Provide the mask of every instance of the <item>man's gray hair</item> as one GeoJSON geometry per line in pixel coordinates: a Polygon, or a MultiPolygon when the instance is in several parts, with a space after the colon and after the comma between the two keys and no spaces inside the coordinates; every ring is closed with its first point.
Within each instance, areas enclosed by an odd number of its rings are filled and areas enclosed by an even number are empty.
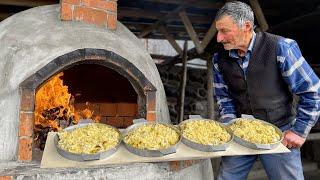
{"type": "Polygon", "coordinates": [[[231,1],[233,2],[228,2],[220,9],[218,11],[215,18],[215,21],[219,20],[222,16],[228,15],[232,17],[235,23],[239,25],[239,27],[242,27],[244,25],[245,21],[250,21],[252,24],[253,27],[254,23],[254,14],[250,6],[245,3],[238,1],[231,1]]]}

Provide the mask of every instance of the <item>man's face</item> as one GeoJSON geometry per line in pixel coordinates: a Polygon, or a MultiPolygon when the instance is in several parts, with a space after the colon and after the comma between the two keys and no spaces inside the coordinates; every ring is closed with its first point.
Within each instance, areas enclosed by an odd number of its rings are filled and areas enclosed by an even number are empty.
{"type": "Polygon", "coordinates": [[[237,49],[244,44],[244,38],[245,37],[244,32],[244,28],[240,28],[236,23],[235,24],[231,16],[225,15],[224,17],[223,15],[220,19],[216,21],[217,37],[217,42],[222,43],[224,47],[225,50],[237,49]]]}

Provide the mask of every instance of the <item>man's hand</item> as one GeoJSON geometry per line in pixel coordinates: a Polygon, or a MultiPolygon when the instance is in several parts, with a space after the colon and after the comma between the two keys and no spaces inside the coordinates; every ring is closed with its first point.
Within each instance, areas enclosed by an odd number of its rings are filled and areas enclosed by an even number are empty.
{"type": "Polygon", "coordinates": [[[296,148],[301,147],[304,143],[306,139],[301,137],[293,132],[289,130],[288,130],[284,132],[284,137],[282,143],[282,144],[288,148],[296,148]]]}

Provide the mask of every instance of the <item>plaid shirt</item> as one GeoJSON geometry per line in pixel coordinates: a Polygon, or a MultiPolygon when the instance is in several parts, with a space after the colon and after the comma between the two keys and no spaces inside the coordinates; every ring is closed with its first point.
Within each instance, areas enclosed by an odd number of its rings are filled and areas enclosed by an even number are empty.
{"type": "MultiPolygon", "coordinates": [[[[302,137],[306,137],[319,118],[320,114],[320,82],[318,77],[313,71],[302,55],[297,43],[293,40],[283,38],[278,41],[277,56],[277,62],[283,78],[288,85],[292,93],[297,95],[300,97],[298,102],[296,119],[291,130],[302,137]]],[[[214,80],[215,98],[219,107],[221,118],[223,122],[227,122],[236,117],[236,110],[234,101],[230,96],[227,85],[224,80],[222,75],[219,70],[218,63],[218,57],[216,53],[213,58],[214,80]]],[[[244,57],[239,57],[236,50],[229,51],[229,56],[232,57],[237,58],[237,61],[242,69],[245,77],[246,77],[248,66],[256,36],[255,32],[247,50],[247,52],[244,57]]]]}

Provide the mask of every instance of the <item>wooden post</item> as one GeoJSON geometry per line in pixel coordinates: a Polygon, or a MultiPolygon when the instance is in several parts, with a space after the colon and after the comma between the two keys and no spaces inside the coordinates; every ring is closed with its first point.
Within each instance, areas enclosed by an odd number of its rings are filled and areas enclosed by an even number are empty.
{"type": "Polygon", "coordinates": [[[196,49],[198,53],[198,54],[202,54],[204,52],[202,48],[201,44],[195,31],[190,20],[189,19],[185,10],[183,10],[179,12],[179,15],[189,35],[191,39],[194,43],[196,49]]]}
{"type": "Polygon", "coordinates": [[[204,50],[213,38],[215,35],[217,31],[215,26],[215,22],[213,22],[210,27],[206,34],[201,43],[201,48],[204,50]]]}
{"type": "Polygon", "coordinates": [[[182,58],[182,64],[183,64],[182,68],[183,72],[182,75],[182,79],[180,89],[180,100],[178,118],[178,123],[182,122],[183,120],[184,113],[184,109],[185,91],[187,75],[187,64],[188,56],[187,58],[188,45],[186,40],[184,43],[184,46],[182,58]]]}
{"type": "Polygon", "coordinates": [[[213,68],[212,55],[208,55],[207,58],[207,118],[210,119],[214,119],[214,103],[213,94],[214,96],[213,89],[213,68]]]}
{"type": "Polygon", "coordinates": [[[173,36],[170,35],[170,34],[164,26],[160,26],[159,29],[163,34],[172,46],[176,51],[176,52],[182,56],[183,52],[183,51],[180,47],[175,40],[173,36]]]}
{"type": "Polygon", "coordinates": [[[184,6],[180,6],[178,7],[173,11],[169,13],[165,16],[163,17],[155,23],[150,26],[141,32],[138,36],[138,38],[143,38],[153,31],[154,30],[160,26],[164,23],[169,19],[176,15],[179,12],[183,9],[184,9],[184,6]]]}
{"type": "MultiPolygon", "coordinates": [[[[207,118],[210,119],[214,119],[214,111],[215,113],[214,106],[214,101],[213,94],[214,96],[213,81],[213,68],[212,55],[208,55],[207,58],[207,118]]],[[[220,165],[221,158],[211,158],[212,167],[215,179],[217,178],[218,173],[220,165]]]]}
{"type": "Polygon", "coordinates": [[[269,29],[269,28],[268,24],[266,20],[259,4],[258,0],[249,0],[249,1],[251,5],[258,22],[260,26],[261,31],[265,31],[269,29]]]}
{"type": "Polygon", "coordinates": [[[210,27],[202,41],[201,43],[199,40],[197,34],[194,29],[190,20],[185,10],[181,10],[183,11],[179,12],[179,15],[186,29],[186,30],[194,44],[196,49],[197,53],[200,54],[204,53],[204,50],[210,42],[216,33],[217,31],[215,27],[215,22],[212,23],[210,27]]]}

